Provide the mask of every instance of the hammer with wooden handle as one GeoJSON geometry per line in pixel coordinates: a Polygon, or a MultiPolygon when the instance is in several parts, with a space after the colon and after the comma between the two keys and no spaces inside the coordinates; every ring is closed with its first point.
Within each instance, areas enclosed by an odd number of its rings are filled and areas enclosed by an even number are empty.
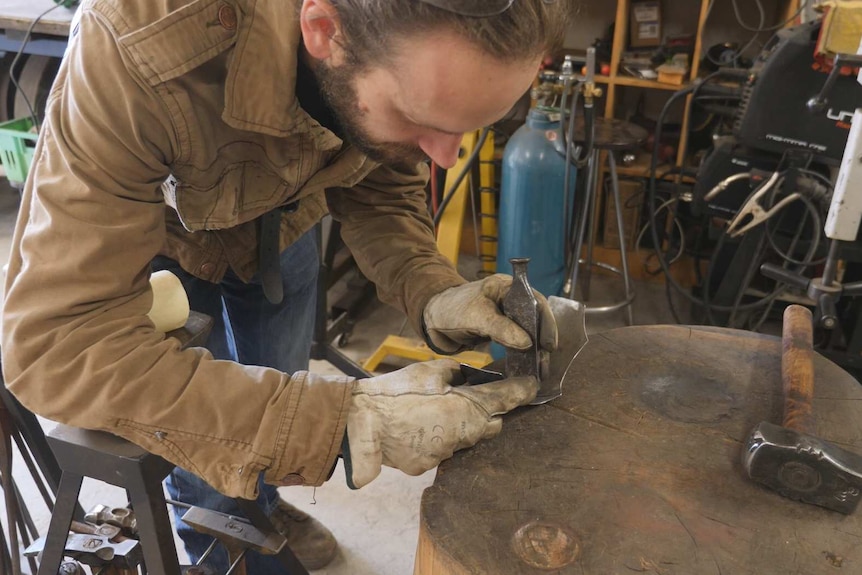
{"type": "Polygon", "coordinates": [[[854,511],[862,493],[862,457],[814,436],[815,425],[812,410],[814,377],[813,356],[812,314],[807,308],[796,305],[786,307],[783,320],[782,349],[782,375],[784,398],[783,426],[762,422],[756,426],[749,436],[743,452],[743,465],[750,478],[766,485],[786,497],[848,514],[854,511]]]}

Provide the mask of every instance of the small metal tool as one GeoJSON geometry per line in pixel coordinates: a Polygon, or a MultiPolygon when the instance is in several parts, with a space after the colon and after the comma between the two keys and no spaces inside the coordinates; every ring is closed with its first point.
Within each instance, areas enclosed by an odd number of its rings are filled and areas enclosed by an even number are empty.
{"type": "Polygon", "coordinates": [[[84,519],[85,521],[96,525],[107,524],[116,526],[121,528],[126,536],[131,536],[137,534],[137,522],[136,517],[133,511],[127,508],[113,508],[99,504],[86,513],[84,519]]]}
{"type": "Polygon", "coordinates": [[[477,368],[467,364],[461,363],[460,368],[461,374],[464,378],[464,385],[479,385],[505,379],[505,375],[500,372],[485,368],[477,368]]]}
{"type": "Polygon", "coordinates": [[[538,302],[527,278],[527,268],[530,258],[511,258],[510,262],[513,268],[513,280],[511,288],[503,301],[503,312],[529,335],[532,343],[528,349],[522,350],[507,348],[506,353],[506,377],[531,376],[541,379],[539,340],[540,321],[539,316],[538,302]]]}
{"type": "MultiPolygon", "coordinates": [[[[129,539],[115,542],[104,536],[99,535],[71,533],[66,539],[65,552],[78,561],[87,565],[100,565],[109,563],[125,569],[135,569],[143,562],[143,554],[139,540],[129,539]]],[[[44,550],[46,538],[42,536],[24,551],[26,557],[36,556],[44,550]]]]}
{"type": "Polygon", "coordinates": [[[243,518],[222,514],[198,507],[191,506],[183,515],[182,521],[197,531],[211,536],[222,542],[229,549],[233,548],[250,549],[265,555],[277,555],[286,544],[286,539],[278,532],[266,533],[259,529],[243,518]]]}
{"type": "Polygon", "coordinates": [[[74,561],[64,561],[61,565],[58,571],[58,575],[87,575],[81,563],[74,561]]]}

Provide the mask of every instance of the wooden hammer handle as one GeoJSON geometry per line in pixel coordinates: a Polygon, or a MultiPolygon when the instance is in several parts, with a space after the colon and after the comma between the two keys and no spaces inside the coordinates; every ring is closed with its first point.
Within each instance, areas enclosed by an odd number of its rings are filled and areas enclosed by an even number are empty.
{"type": "Polygon", "coordinates": [[[784,398],[784,406],[783,427],[807,434],[814,434],[815,423],[812,408],[814,388],[813,349],[813,329],[812,314],[807,308],[797,305],[790,305],[785,310],[783,318],[782,349],[782,375],[784,398]]]}

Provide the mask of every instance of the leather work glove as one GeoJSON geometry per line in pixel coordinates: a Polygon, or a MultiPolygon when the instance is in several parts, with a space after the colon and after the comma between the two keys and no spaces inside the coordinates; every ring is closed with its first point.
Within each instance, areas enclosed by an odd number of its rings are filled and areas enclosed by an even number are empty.
{"type": "MultiPolygon", "coordinates": [[[[496,274],[486,278],[444,290],[430,299],[423,313],[423,325],[431,347],[441,353],[456,353],[468,347],[472,347],[489,338],[509,348],[528,349],[532,344],[529,334],[502,313],[502,303],[512,284],[512,277],[505,274],[496,274]]],[[[540,324],[539,345],[544,351],[551,352],[556,351],[558,334],[556,322],[546,298],[537,291],[533,290],[538,301],[540,324]]]]}
{"type": "Polygon", "coordinates": [[[438,360],[412,365],[391,373],[357,381],[352,392],[352,404],[348,412],[347,427],[342,449],[348,485],[354,489],[364,486],[378,476],[383,465],[399,469],[409,475],[418,475],[434,467],[457,451],[497,435],[503,426],[500,415],[533,400],[539,387],[534,377],[515,378],[473,386],[454,386],[463,382],[458,363],[452,360],[438,360]]]}

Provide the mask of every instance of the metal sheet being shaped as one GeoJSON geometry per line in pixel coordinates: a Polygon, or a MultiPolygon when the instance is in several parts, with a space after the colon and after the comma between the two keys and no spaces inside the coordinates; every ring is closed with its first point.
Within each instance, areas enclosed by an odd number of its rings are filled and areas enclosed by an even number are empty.
{"type": "Polygon", "coordinates": [[[582,303],[561,297],[552,296],[547,299],[557,324],[559,336],[558,343],[558,349],[550,355],[548,375],[540,381],[540,388],[536,398],[530,405],[538,405],[546,403],[562,395],[562,382],[577,356],[588,342],[588,338],[585,327],[585,307],[582,303]]]}

